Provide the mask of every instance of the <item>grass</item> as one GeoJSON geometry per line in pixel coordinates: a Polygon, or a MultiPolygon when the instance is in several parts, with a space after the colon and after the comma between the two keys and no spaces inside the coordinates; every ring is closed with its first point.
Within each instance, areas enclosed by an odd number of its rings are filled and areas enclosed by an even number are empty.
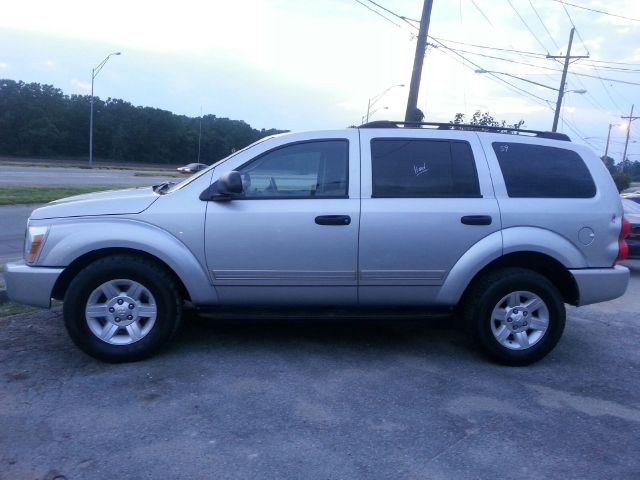
{"type": "Polygon", "coordinates": [[[126,188],[134,188],[136,185],[72,185],[42,186],[26,185],[5,185],[0,187],[0,205],[6,205],[36,203],[45,203],[62,198],[71,196],[100,191],[121,189],[126,188]]]}
{"type": "Polygon", "coordinates": [[[131,164],[125,163],[121,164],[117,163],[95,163],[91,167],[85,162],[58,160],[60,161],[50,160],[36,160],[24,159],[24,160],[4,158],[0,157],[0,165],[11,166],[48,168],[75,168],[101,170],[127,170],[146,171],[144,170],[161,171],[165,170],[174,171],[179,164],[131,164]]]}
{"type": "Polygon", "coordinates": [[[32,312],[40,309],[37,307],[29,306],[9,301],[4,303],[0,304],[0,317],[5,317],[20,314],[32,312]]]}
{"type": "Polygon", "coordinates": [[[170,177],[179,178],[186,177],[186,175],[177,173],[153,173],[135,172],[134,175],[136,177],[170,177]]]}

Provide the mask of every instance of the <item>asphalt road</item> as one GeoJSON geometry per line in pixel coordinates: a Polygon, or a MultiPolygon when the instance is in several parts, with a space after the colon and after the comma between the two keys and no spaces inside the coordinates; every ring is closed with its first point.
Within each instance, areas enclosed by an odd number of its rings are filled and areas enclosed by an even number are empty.
{"type": "Polygon", "coordinates": [[[473,351],[454,321],[224,320],[189,319],[168,349],[153,359],[135,364],[107,365],[90,359],[72,345],[64,330],[59,309],[0,319],[0,479],[67,478],[368,479],[640,479],[640,325],[640,264],[636,262],[630,289],[624,297],[608,303],[569,310],[567,326],[559,346],[544,360],[525,369],[491,365],[473,351]]]}
{"type": "Polygon", "coordinates": [[[39,204],[31,204],[29,205],[18,205],[0,206],[0,273],[2,265],[9,261],[20,259],[22,256],[23,245],[26,222],[31,212],[40,206],[39,204]]]}
{"type": "Polygon", "coordinates": [[[168,177],[167,172],[163,171],[104,169],[85,169],[79,168],[43,167],[0,165],[0,185],[74,185],[107,184],[122,184],[136,186],[142,186],[160,183],[168,179],[177,180],[172,177],[168,177]]]}

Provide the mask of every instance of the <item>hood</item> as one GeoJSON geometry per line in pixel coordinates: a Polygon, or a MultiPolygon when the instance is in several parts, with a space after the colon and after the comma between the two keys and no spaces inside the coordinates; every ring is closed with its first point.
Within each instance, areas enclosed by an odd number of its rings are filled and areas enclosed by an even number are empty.
{"type": "Polygon", "coordinates": [[[140,213],[149,207],[160,196],[154,192],[152,187],[144,187],[119,190],[106,191],[73,196],[54,201],[34,211],[29,218],[36,219],[88,216],[134,214],[140,213]]]}

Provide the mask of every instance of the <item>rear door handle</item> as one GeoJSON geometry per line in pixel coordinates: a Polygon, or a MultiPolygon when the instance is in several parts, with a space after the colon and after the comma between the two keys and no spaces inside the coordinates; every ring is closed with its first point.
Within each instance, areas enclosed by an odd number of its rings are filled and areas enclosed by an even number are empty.
{"type": "Polygon", "coordinates": [[[492,217],[487,215],[469,215],[461,217],[461,223],[468,225],[490,225],[492,222],[492,217]]]}
{"type": "Polygon", "coordinates": [[[324,215],[315,217],[315,223],[319,225],[349,225],[351,222],[351,217],[347,215],[324,215]]]}

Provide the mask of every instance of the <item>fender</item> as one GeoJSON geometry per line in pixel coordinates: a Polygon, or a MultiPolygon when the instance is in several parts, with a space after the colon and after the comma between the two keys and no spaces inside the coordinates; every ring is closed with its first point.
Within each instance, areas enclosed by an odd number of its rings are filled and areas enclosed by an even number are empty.
{"type": "MultiPolygon", "coordinates": [[[[87,219],[75,218],[68,222],[63,221],[50,224],[50,230],[37,263],[38,266],[53,267],[65,267],[81,256],[100,249],[119,248],[133,249],[145,252],[163,261],[171,268],[184,284],[194,304],[215,304],[219,301],[206,269],[198,258],[182,241],[166,231],[152,224],[126,218],[106,218],[102,216],[95,219],[91,218],[87,219]]],[[[204,263],[204,251],[199,256],[204,263]]]]}
{"type": "Polygon", "coordinates": [[[439,305],[456,305],[459,301],[468,285],[478,272],[488,264],[502,255],[502,235],[501,231],[496,231],[485,237],[476,243],[464,253],[449,272],[435,299],[435,303],[439,305]]]}
{"type": "Polygon", "coordinates": [[[570,242],[565,238],[548,230],[536,227],[522,227],[509,228],[492,233],[475,244],[458,260],[447,276],[436,298],[436,303],[440,305],[456,305],[460,300],[465,290],[476,275],[486,266],[503,255],[519,252],[535,252],[544,254],[558,261],[568,269],[588,268],[586,257],[570,242]]]}
{"type": "Polygon", "coordinates": [[[503,240],[503,255],[511,253],[523,251],[538,252],[553,258],[558,261],[568,269],[573,269],[586,268],[589,266],[583,253],[564,237],[549,230],[537,227],[524,226],[520,227],[513,227],[502,230],[503,240]]]}

